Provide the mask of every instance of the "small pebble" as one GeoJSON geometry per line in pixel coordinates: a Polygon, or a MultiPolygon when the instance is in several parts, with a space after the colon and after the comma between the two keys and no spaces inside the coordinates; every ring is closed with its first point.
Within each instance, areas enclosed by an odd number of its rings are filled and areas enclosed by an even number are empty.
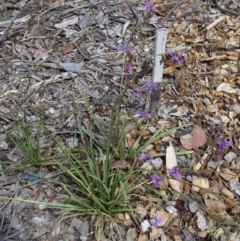
{"type": "Polygon", "coordinates": [[[155,170],[159,170],[161,167],[163,163],[163,160],[159,157],[154,159],[151,161],[151,163],[155,170]]]}

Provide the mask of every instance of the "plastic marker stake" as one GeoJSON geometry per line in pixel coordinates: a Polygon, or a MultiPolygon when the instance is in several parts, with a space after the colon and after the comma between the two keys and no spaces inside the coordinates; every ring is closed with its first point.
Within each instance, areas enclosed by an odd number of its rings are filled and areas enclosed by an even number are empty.
{"type": "MultiPolygon", "coordinates": [[[[163,73],[163,69],[164,65],[162,60],[164,53],[165,55],[166,47],[166,42],[168,30],[166,27],[162,28],[156,29],[155,34],[155,48],[154,59],[153,78],[153,82],[155,83],[157,82],[158,83],[162,82],[163,73]]],[[[157,107],[159,103],[160,95],[160,91],[158,90],[154,92],[154,93],[151,97],[151,111],[152,113],[155,112],[157,107]]]]}

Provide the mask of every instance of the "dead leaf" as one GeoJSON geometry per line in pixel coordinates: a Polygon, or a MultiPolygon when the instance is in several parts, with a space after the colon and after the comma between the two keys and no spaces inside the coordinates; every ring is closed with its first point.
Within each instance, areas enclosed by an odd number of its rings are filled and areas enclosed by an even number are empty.
{"type": "Polygon", "coordinates": [[[126,214],[120,213],[118,215],[117,213],[116,221],[125,225],[128,226],[132,225],[132,221],[129,217],[129,215],[125,213],[126,214]]]}
{"type": "Polygon", "coordinates": [[[194,126],[194,127],[191,133],[180,137],[180,141],[184,148],[190,150],[188,149],[193,149],[194,151],[198,151],[198,148],[204,145],[205,145],[206,141],[207,141],[207,137],[205,131],[199,126],[194,126]]]}
{"type": "Polygon", "coordinates": [[[63,0],[60,0],[56,1],[52,2],[54,3],[49,4],[49,7],[50,9],[55,8],[59,6],[63,3],[63,0]]]}
{"type": "Polygon", "coordinates": [[[234,194],[226,188],[224,187],[223,186],[222,192],[225,196],[231,199],[234,199],[234,194]]]}
{"type": "Polygon", "coordinates": [[[174,190],[178,192],[182,193],[183,187],[183,183],[177,180],[173,179],[169,179],[169,183],[173,190],[174,190]]]}
{"type": "Polygon", "coordinates": [[[176,72],[177,72],[177,69],[175,67],[171,66],[169,67],[168,67],[163,70],[163,74],[166,75],[170,75],[168,76],[174,77],[176,72]]]}
{"type": "Polygon", "coordinates": [[[208,189],[209,187],[209,182],[207,178],[193,176],[193,185],[192,190],[196,192],[199,192],[200,188],[208,189]]]}
{"type": "Polygon", "coordinates": [[[184,135],[180,137],[180,141],[184,148],[188,150],[193,149],[193,140],[192,133],[190,133],[185,135],[184,135]]]}
{"type": "Polygon", "coordinates": [[[62,49],[65,54],[70,53],[72,52],[74,48],[72,44],[69,43],[65,45],[62,47],[62,49]]]}
{"type": "MultiPolygon", "coordinates": [[[[169,145],[171,145],[167,147],[166,154],[166,168],[167,170],[171,170],[172,168],[177,166],[177,161],[175,152],[174,147],[173,147],[171,142],[169,142],[169,145]]],[[[183,183],[181,181],[177,180],[176,180],[169,178],[169,183],[173,190],[174,190],[178,192],[182,193],[183,189],[183,183]]]]}
{"type": "Polygon", "coordinates": [[[224,233],[224,229],[222,227],[218,229],[215,231],[214,237],[218,240],[224,233]]]}
{"type": "Polygon", "coordinates": [[[148,236],[145,234],[140,234],[139,239],[138,237],[138,241],[147,241],[148,240],[148,236]]]}
{"type": "Polygon", "coordinates": [[[221,83],[216,89],[217,92],[220,92],[223,91],[221,92],[234,93],[232,94],[236,93],[237,90],[231,87],[232,86],[228,83],[221,83]]]}
{"type": "Polygon", "coordinates": [[[182,116],[187,114],[189,110],[188,107],[187,108],[184,104],[183,106],[179,106],[177,109],[177,112],[173,113],[172,113],[169,115],[176,116],[182,116]]]}
{"type": "Polygon", "coordinates": [[[218,212],[222,212],[226,210],[226,205],[222,202],[220,200],[204,199],[204,202],[207,208],[209,208],[209,210],[212,210],[218,212]]]}
{"type": "Polygon", "coordinates": [[[156,229],[154,228],[153,230],[152,228],[149,234],[150,240],[156,240],[163,234],[163,230],[158,228],[156,229]]]}
{"type": "Polygon", "coordinates": [[[223,171],[218,174],[227,181],[231,181],[230,180],[237,177],[237,174],[233,172],[229,169],[228,168],[224,168],[221,170],[223,171]]]}
{"type": "Polygon", "coordinates": [[[206,112],[205,108],[202,102],[203,101],[193,101],[192,104],[193,102],[193,106],[195,110],[196,115],[200,117],[200,116],[204,116],[206,112]]]}
{"type": "Polygon", "coordinates": [[[41,48],[42,49],[38,49],[35,53],[33,57],[36,58],[44,52],[47,51],[45,49],[41,48]]]}

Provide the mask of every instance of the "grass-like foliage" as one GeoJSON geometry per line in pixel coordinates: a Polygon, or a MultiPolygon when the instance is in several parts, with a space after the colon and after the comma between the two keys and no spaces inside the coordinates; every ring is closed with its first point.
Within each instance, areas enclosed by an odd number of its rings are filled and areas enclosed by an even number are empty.
{"type": "MultiPolygon", "coordinates": [[[[119,118],[121,110],[122,99],[125,93],[123,90],[114,110],[112,110],[111,121],[108,126],[108,129],[102,128],[102,124],[92,111],[87,101],[85,99],[85,105],[90,115],[90,122],[88,126],[84,128],[80,115],[76,116],[76,129],[75,138],[78,138],[79,144],[78,153],[67,147],[45,129],[43,122],[31,123],[24,113],[22,120],[16,121],[15,128],[5,131],[14,144],[21,152],[30,165],[39,168],[44,165],[44,159],[41,155],[41,149],[40,140],[43,133],[48,133],[53,139],[64,156],[64,162],[60,161],[55,162],[61,170],[61,174],[54,180],[54,184],[61,186],[69,196],[68,202],[62,204],[56,203],[42,203],[48,207],[65,209],[77,212],[78,215],[93,214],[98,217],[97,221],[98,223],[97,228],[101,237],[106,217],[114,223],[116,215],[120,213],[129,213],[134,221],[134,212],[137,194],[140,186],[150,181],[143,177],[142,171],[138,164],[138,156],[146,147],[160,138],[169,134],[177,128],[166,131],[159,129],[156,133],[143,143],[141,139],[144,132],[148,126],[147,122],[133,146],[128,148],[125,141],[125,127],[129,124],[127,118],[123,120],[119,118]],[[69,180],[64,182],[63,176],[69,180]]],[[[24,201],[34,203],[41,203],[39,201],[25,200],[15,199],[13,200],[24,201]]]]}
{"type": "MultiPolygon", "coordinates": [[[[119,115],[119,110],[117,107],[112,113],[112,117],[111,122],[107,131],[102,129],[101,125],[95,115],[91,113],[91,123],[88,129],[83,127],[79,116],[76,117],[77,127],[76,133],[78,133],[80,140],[80,155],[73,154],[53,137],[57,144],[68,159],[68,164],[66,165],[59,164],[62,170],[71,180],[70,184],[59,182],[69,195],[70,199],[69,202],[77,206],[82,208],[84,214],[91,213],[107,216],[113,218],[116,213],[128,212],[132,213],[132,205],[130,201],[137,185],[136,181],[129,182],[133,175],[135,180],[141,180],[141,173],[136,169],[134,160],[129,160],[131,167],[127,169],[123,168],[123,163],[127,157],[128,150],[126,149],[124,131],[124,126],[120,126],[119,115]],[[114,167],[114,163],[118,162],[118,167],[114,167]]],[[[121,99],[118,104],[120,108],[121,99]]]]}
{"type": "MultiPolygon", "coordinates": [[[[149,182],[150,180],[143,176],[143,172],[139,166],[138,161],[139,155],[143,153],[144,149],[157,140],[169,134],[179,128],[178,127],[165,131],[161,128],[143,142],[142,138],[145,131],[148,127],[148,123],[142,128],[138,137],[131,147],[127,147],[126,142],[126,135],[125,131],[128,124],[128,117],[124,121],[120,116],[122,103],[125,90],[122,90],[114,109],[112,109],[111,120],[106,129],[93,112],[87,100],[85,98],[85,105],[90,116],[88,126],[84,126],[80,115],[76,115],[76,125],[75,138],[78,138],[79,146],[77,152],[67,147],[46,129],[42,121],[34,122],[29,121],[23,110],[23,118],[15,122],[15,126],[10,130],[5,131],[8,136],[29,163],[30,167],[40,168],[45,165],[44,161],[50,158],[42,157],[40,141],[42,135],[47,133],[55,142],[65,160],[60,162],[56,157],[54,165],[58,165],[61,171],[54,180],[47,179],[57,185],[62,186],[63,190],[69,195],[69,199],[64,203],[45,203],[31,200],[13,199],[17,201],[24,201],[39,204],[41,203],[49,207],[64,209],[71,211],[75,211],[78,215],[94,215],[98,218],[96,228],[100,237],[105,225],[106,218],[116,225],[115,218],[117,214],[123,213],[127,213],[131,215],[132,219],[136,221],[134,215],[137,195],[140,186],[149,182]]],[[[79,90],[84,100],[84,94],[79,90]]]]}
{"type": "Polygon", "coordinates": [[[6,9],[5,8],[4,13],[3,11],[0,15],[0,21],[4,21],[10,18],[12,15],[11,11],[10,11],[6,9]]]}
{"type": "MultiPolygon", "coordinates": [[[[101,213],[110,216],[114,213],[129,211],[131,211],[131,206],[130,202],[131,194],[136,185],[134,182],[130,184],[129,180],[132,175],[137,175],[133,165],[131,169],[127,171],[120,167],[118,168],[112,168],[115,160],[115,157],[112,146],[112,131],[110,130],[109,136],[106,138],[107,146],[103,145],[94,135],[92,129],[86,130],[81,125],[80,119],[78,117],[78,133],[80,133],[81,146],[80,153],[80,157],[73,154],[62,145],[55,140],[68,158],[69,164],[65,165],[58,163],[66,175],[70,177],[71,181],[71,185],[60,183],[70,196],[70,202],[82,207],[85,213],[101,213]]],[[[124,160],[122,157],[120,163],[124,160]]]]}
{"type": "Polygon", "coordinates": [[[143,173],[138,164],[138,156],[146,147],[160,138],[169,134],[177,128],[165,132],[161,128],[143,144],[141,142],[142,135],[148,126],[148,122],[144,127],[138,138],[131,148],[127,148],[125,141],[125,128],[128,122],[120,120],[119,115],[122,101],[120,97],[115,109],[112,112],[112,118],[108,130],[103,129],[98,119],[92,112],[90,115],[90,123],[88,128],[83,127],[80,116],[76,117],[77,128],[76,133],[80,139],[80,155],[72,154],[71,151],[53,137],[53,138],[67,158],[67,164],[58,163],[64,174],[68,176],[71,181],[68,183],[63,183],[60,178],[58,182],[69,195],[70,197],[68,204],[75,206],[79,214],[93,214],[98,216],[98,229],[103,228],[104,217],[108,217],[114,223],[114,219],[117,214],[126,212],[131,215],[134,221],[134,212],[138,187],[150,181],[142,177],[143,173]],[[123,168],[127,161],[129,165],[127,168],[123,168]]]}
{"type": "Polygon", "coordinates": [[[15,124],[13,128],[8,130],[5,130],[5,132],[9,138],[13,143],[26,159],[28,162],[29,166],[33,166],[38,168],[41,167],[41,166],[43,162],[43,158],[41,157],[40,136],[41,138],[42,123],[31,123],[28,119],[24,110],[23,114],[23,118],[16,120],[15,119],[15,124]]]}

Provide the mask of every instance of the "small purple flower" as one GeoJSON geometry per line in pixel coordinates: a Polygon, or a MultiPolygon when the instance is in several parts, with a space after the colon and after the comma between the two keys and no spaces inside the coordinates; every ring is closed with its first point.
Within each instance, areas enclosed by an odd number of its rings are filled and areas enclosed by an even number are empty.
{"type": "Polygon", "coordinates": [[[132,65],[129,63],[124,67],[125,72],[127,72],[132,73],[133,71],[132,65]]]}
{"type": "Polygon", "coordinates": [[[180,171],[179,171],[177,166],[173,167],[169,172],[169,176],[177,180],[181,180],[182,179],[182,175],[181,175],[180,171]]]}
{"type": "Polygon", "coordinates": [[[150,96],[151,95],[158,89],[158,83],[155,82],[154,84],[151,80],[148,80],[142,87],[136,90],[133,94],[134,98],[138,98],[138,100],[141,96],[141,93],[144,92],[148,92],[150,96]]]}
{"type": "Polygon", "coordinates": [[[154,92],[154,91],[158,89],[158,83],[154,83],[150,80],[148,80],[145,84],[145,85],[141,87],[141,90],[142,92],[145,91],[149,93],[151,96],[154,92]]]}
{"type": "Polygon", "coordinates": [[[174,53],[174,49],[172,48],[168,48],[166,49],[169,54],[170,54],[174,53]]]}
{"type": "Polygon", "coordinates": [[[141,95],[140,91],[134,91],[133,96],[134,98],[138,99],[142,96],[141,95]]]}
{"type": "Polygon", "coordinates": [[[155,188],[157,188],[161,187],[164,183],[164,178],[157,175],[152,175],[151,178],[152,183],[155,188]]]}
{"type": "Polygon", "coordinates": [[[160,223],[164,221],[164,218],[158,215],[155,215],[150,221],[153,227],[157,228],[160,223]]]}
{"type": "Polygon", "coordinates": [[[145,2],[146,13],[147,12],[149,14],[155,10],[156,9],[156,5],[152,2],[148,0],[145,2]]]}
{"type": "Polygon", "coordinates": [[[179,53],[180,54],[175,53],[173,48],[167,48],[167,52],[168,52],[170,56],[170,60],[174,63],[180,65],[182,65],[184,63],[184,59],[183,52],[179,53]]]}
{"type": "Polygon", "coordinates": [[[152,156],[150,154],[146,153],[142,153],[139,157],[139,161],[149,161],[153,160],[152,156]]]}
{"type": "Polygon", "coordinates": [[[219,148],[221,152],[224,152],[226,148],[232,146],[232,142],[230,140],[229,142],[227,138],[223,139],[222,140],[218,142],[219,148]]]}
{"type": "Polygon", "coordinates": [[[132,49],[132,47],[130,45],[124,44],[119,47],[119,51],[125,52],[127,56],[128,55],[129,55],[132,49]]]}
{"type": "Polygon", "coordinates": [[[139,110],[137,110],[136,113],[137,114],[143,117],[148,117],[146,118],[151,119],[151,114],[145,111],[139,110]]]}
{"type": "Polygon", "coordinates": [[[185,64],[184,63],[184,57],[182,53],[178,56],[177,63],[179,65],[185,64]]]}

